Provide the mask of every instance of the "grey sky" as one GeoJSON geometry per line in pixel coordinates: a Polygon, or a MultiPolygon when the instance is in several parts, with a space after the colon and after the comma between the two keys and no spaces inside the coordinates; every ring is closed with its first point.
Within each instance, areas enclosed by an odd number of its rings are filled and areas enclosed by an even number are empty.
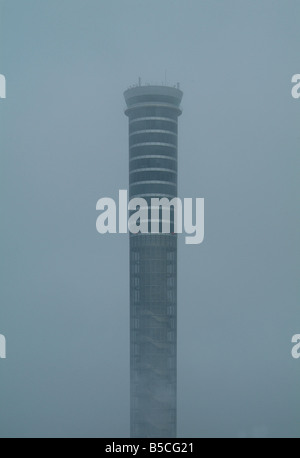
{"type": "Polygon", "coordinates": [[[96,232],[96,201],[101,197],[117,197],[119,189],[128,189],[128,143],[123,91],[141,76],[143,82],[160,83],[166,79],[172,85],[179,81],[183,92],[183,113],[179,123],[179,181],[180,197],[205,197],[205,241],[199,246],[184,244],[184,235],[179,243],[178,353],[178,437],[223,436],[300,436],[299,361],[291,359],[291,335],[300,333],[299,292],[299,102],[291,97],[291,75],[299,73],[300,3],[296,0],[281,1],[117,0],[0,0],[0,72],[7,77],[7,100],[0,100],[1,144],[0,189],[1,234],[0,245],[0,332],[7,337],[7,360],[0,360],[0,437],[91,436],[115,437],[129,435],[129,308],[128,235],[102,236],[96,232]]]}

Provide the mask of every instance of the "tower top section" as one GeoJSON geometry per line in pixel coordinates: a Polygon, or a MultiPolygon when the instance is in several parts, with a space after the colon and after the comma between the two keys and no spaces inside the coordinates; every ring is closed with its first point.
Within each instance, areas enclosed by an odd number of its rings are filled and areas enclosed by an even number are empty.
{"type": "Polygon", "coordinates": [[[172,108],[177,110],[179,116],[181,113],[180,104],[183,96],[183,92],[179,88],[179,83],[174,87],[162,85],[137,85],[128,89],[124,93],[124,95],[127,106],[125,112],[126,116],[132,109],[144,106],[164,106],[172,108]]]}

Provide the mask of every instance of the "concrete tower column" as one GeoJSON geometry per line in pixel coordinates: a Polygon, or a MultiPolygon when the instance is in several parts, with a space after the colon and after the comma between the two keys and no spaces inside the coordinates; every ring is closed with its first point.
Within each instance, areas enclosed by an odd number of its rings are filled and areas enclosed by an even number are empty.
{"type": "MultiPolygon", "coordinates": [[[[131,437],[176,437],[177,346],[177,235],[172,233],[172,228],[171,233],[145,234],[130,234],[130,395],[131,437]]],[[[129,119],[129,190],[130,198],[139,197],[145,198],[149,206],[153,197],[171,199],[177,196],[177,152],[178,117],[181,113],[180,104],[183,94],[178,88],[165,86],[144,86],[140,85],[129,89],[124,94],[127,107],[125,113],[129,119]]]]}

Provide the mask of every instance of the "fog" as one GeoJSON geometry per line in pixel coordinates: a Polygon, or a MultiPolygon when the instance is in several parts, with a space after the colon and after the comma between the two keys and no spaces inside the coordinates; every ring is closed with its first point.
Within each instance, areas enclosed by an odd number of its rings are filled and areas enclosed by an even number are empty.
{"type": "Polygon", "coordinates": [[[178,269],[178,437],[299,437],[300,407],[299,387],[300,362],[291,357],[292,335],[300,333],[299,310],[299,101],[291,97],[291,76],[299,72],[299,1],[205,0],[50,0],[0,0],[0,73],[6,77],[6,99],[0,99],[0,224],[0,333],[6,337],[6,359],[0,359],[0,437],[127,437],[129,433],[129,243],[127,234],[99,234],[96,230],[96,202],[103,197],[118,199],[119,190],[128,189],[128,120],[124,114],[123,92],[141,77],[143,83],[179,85],[184,92],[179,127],[179,197],[205,198],[205,237],[200,245],[186,245],[184,233],[179,238],[178,269]]]}

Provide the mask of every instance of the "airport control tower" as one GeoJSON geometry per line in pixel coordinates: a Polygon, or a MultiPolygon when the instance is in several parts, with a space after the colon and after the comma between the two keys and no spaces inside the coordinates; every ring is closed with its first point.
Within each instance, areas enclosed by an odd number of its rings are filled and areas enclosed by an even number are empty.
{"type": "MultiPolygon", "coordinates": [[[[131,437],[176,437],[177,348],[177,234],[159,234],[130,234],[130,413],[131,437]]],[[[129,119],[129,190],[130,198],[139,197],[146,199],[149,206],[152,197],[172,199],[177,196],[178,150],[177,152],[178,117],[181,113],[180,105],[183,94],[178,85],[174,87],[159,85],[143,85],[139,82],[137,86],[132,87],[125,91],[124,95],[127,107],[125,113],[129,119]]]]}

